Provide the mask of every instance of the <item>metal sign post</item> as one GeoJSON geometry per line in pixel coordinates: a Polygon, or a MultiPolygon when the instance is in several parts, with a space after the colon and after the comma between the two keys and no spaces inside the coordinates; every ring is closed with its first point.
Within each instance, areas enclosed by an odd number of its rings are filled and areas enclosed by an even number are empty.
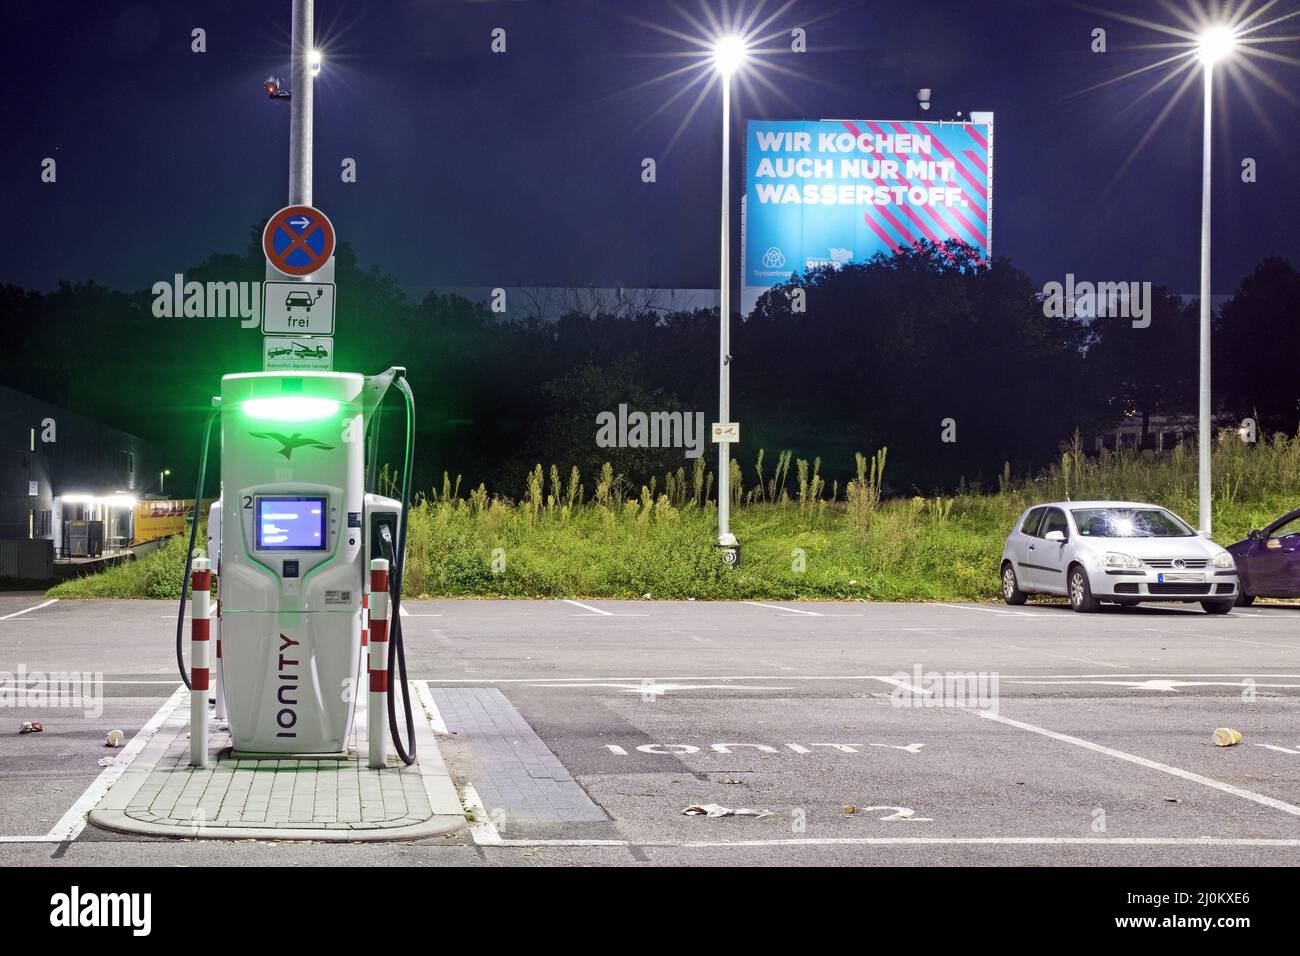
{"type": "Polygon", "coordinates": [[[271,216],[263,232],[263,248],[267,264],[261,304],[261,325],[264,336],[263,371],[332,371],[335,306],[334,266],[335,231],[327,215],[312,206],[312,157],[314,76],[320,61],[314,49],[314,0],[292,0],[291,59],[289,204],[271,216]]]}

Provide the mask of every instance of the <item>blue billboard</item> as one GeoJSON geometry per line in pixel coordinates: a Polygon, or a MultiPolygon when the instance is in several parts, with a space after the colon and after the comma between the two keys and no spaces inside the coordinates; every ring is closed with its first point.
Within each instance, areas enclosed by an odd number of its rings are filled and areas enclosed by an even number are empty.
{"type": "Polygon", "coordinates": [[[890,254],[924,239],[937,244],[955,238],[973,247],[986,260],[991,250],[991,123],[948,123],[905,121],[828,120],[820,121],[748,121],[746,135],[746,194],[742,285],[752,292],[744,297],[751,303],[764,289],[788,281],[791,275],[813,268],[865,260],[878,253],[890,254]]]}

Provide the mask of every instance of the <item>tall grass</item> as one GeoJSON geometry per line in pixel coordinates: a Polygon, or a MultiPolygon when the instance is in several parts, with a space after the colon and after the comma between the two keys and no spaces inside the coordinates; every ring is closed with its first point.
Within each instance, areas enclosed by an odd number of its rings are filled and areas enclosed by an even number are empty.
{"type": "MultiPolygon", "coordinates": [[[[711,475],[701,460],[637,487],[604,464],[591,501],[583,502],[581,477],[572,469],[562,497],[556,467],[549,468],[551,492],[543,497],[541,465],[529,474],[521,503],[487,498],[482,486],[466,500],[453,495],[422,499],[413,511],[411,543],[428,560],[411,563],[406,579],[415,594],[474,594],[713,597],[734,595],[902,597],[948,599],[994,596],[1002,540],[1018,514],[1032,502],[1058,499],[1121,498],[1153,501],[1188,515],[1195,501],[1195,448],[1180,448],[1167,455],[1123,449],[1087,456],[1077,435],[1055,464],[1039,474],[1017,478],[1005,467],[996,493],[983,494],[964,488],[949,497],[888,499],[884,492],[888,450],[855,455],[855,472],[841,496],[836,482],[828,489],[819,460],[796,459],[786,450],[772,461],[760,449],[749,472],[732,460],[733,527],[745,550],[740,573],[723,572],[712,547],[716,524],[711,475]],[[806,554],[805,571],[794,573],[791,555],[799,547],[806,554]],[[504,567],[488,573],[488,554],[504,554],[504,567]]],[[[1300,439],[1280,435],[1254,446],[1226,440],[1214,452],[1216,524],[1224,540],[1232,540],[1300,500],[1300,439]]]]}
{"type": "MultiPolygon", "coordinates": [[[[1122,447],[1093,455],[1085,454],[1077,432],[1069,446],[1063,450],[1060,461],[1039,475],[1007,489],[1049,499],[1104,499],[1151,500],[1181,512],[1190,512],[1197,503],[1197,446],[1193,443],[1177,445],[1168,455],[1122,447]]],[[[1254,445],[1230,438],[1219,441],[1212,453],[1212,498],[1215,508],[1275,496],[1295,495],[1300,487],[1300,438],[1277,434],[1254,445]]]]}
{"type": "Polygon", "coordinates": [[[881,500],[887,449],[881,448],[869,460],[861,452],[855,453],[856,478],[846,485],[846,504],[849,521],[858,529],[864,531],[868,528],[881,500]]]}
{"type": "MultiPolygon", "coordinates": [[[[539,464],[523,477],[518,500],[490,494],[482,483],[465,492],[462,477],[444,474],[439,486],[417,496],[410,513],[405,588],[411,596],[620,597],[703,598],[833,598],[937,600],[993,599],[997,592],[997,566],[1004,537],[1023,508],[1043,500],[1113,498],[1153,501],[1194,519],[1196,447],[1181,446],[1167,455],[1123,449],[1088,456],[1077,436],[1050,468],[1021,478],[1004,467],[995,493],[980,493],[964,486],[948,497],[886,498],[886,450],[855,456],[853,477],[843,489],[821,477],[822,460],[795,459],[789,451],[777,453],[773,468],[761,450],[748,470],[732,459],[732,528],[743,545],[739,569],[725,569],[717,554],[714,476],[702,459],[637,485],[605,463],[595,476],[539,464]]],[[[1227,439],[1213,449],[1215,535],[1225,544],[1300,503],[1300,437],[1277,436],[1253,446],[1227,439]]],[[[176,541],[149,558],[59,586],[58,596],[174,597],[178,592],[183,543],[176,541]]]]}

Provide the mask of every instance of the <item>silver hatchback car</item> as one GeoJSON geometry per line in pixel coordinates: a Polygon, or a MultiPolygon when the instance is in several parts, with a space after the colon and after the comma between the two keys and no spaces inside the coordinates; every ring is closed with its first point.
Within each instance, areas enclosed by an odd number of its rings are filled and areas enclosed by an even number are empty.
{"type": "Polygon", "coordinates": [[[1119,501],[1065,501],[1035,505],[1024,512],[1005,541],[1000,570],[1002,595],[1007,604],[1022,605],[1030,593],[1067,596],[1074,611],[1094,612],[1103,601],[1127,605],[1153,601],[1199,602],[1207,613],[1226,614],[1233,608],[1239,585],[1232,554],[1198,533],[1174,513],[1154,504],[1119,501]]]}

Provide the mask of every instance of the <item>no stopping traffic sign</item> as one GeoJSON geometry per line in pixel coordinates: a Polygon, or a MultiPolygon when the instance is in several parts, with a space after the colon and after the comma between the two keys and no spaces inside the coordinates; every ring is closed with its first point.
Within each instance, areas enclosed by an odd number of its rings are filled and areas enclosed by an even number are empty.
{"type": "Polygon", "coordinates": [[[335,233],[330,220],[321,211],[309,206],[295,205],[282,208],[270,218],[264,230],[262,243],[265,256],[271,266],[285,275],[299,277],[311,275],[321,269],[329,260],[335,248],[335,233]]]}

